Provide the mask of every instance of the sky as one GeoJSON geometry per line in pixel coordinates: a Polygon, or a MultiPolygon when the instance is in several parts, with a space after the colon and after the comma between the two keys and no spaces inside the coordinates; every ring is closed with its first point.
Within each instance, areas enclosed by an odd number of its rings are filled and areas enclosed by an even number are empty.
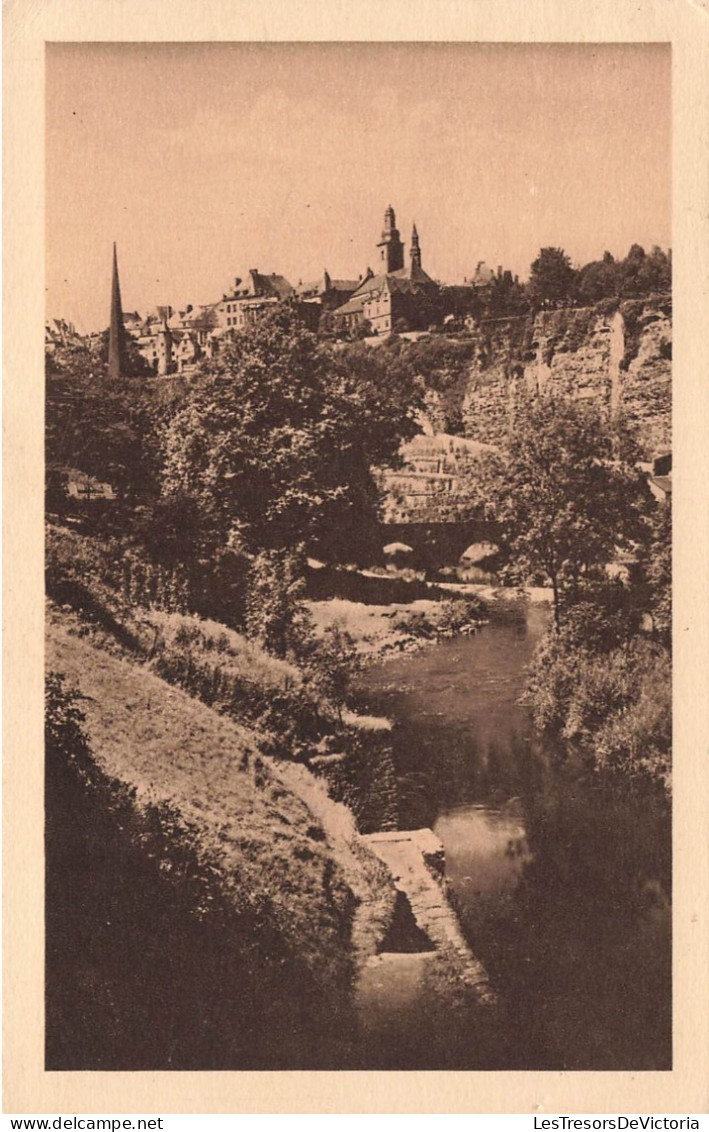
{"type": "Polygon", "coordinates": [[[608,251],[621,258],[633,243],[668,248],[671,242],[671,146],[670,47],[662,44],[505,44],[67,43],[46,45],[46,315],[67,319],[86,332],[108,324],[112,243],[116,240],[124,310],[214,302],[251,268],[285,275],[291,283],[319,278],[326,267],[333,278],[356,278],[375,262],[386,205],[393,205],[408,259],[412,222],[418,226],[424,269],[438,281],[459,282],[473,274],[478,261],[502,265],[525,279],[541,246],[562,247],[578,266],[608,251]]]}

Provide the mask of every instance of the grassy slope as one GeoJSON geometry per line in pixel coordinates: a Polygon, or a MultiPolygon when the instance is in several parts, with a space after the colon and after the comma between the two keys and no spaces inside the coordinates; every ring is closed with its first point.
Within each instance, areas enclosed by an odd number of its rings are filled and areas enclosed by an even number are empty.
{"type": "Polygon", "coordinates": [[[197,830],[206,850],[216,853],[223,870],[251,898],[266,897],[277,910],[279,926],[304,959],[325,982],[346,977],[352,957],[361,962],[373,950],[380,922],[388,914],[389,896],[382,871],[357,848],[349,812],[327,799],[320,785],[305,769],[276,764],[259,754],[259,734],[220,715],[127,657],[115,656],[75,633],[76,620],[53,611],[48,622],[47,667],[63,673],[87,697],[83,704],[91,746],[100,764],[111,775],[138,788],[138,801],[170,801],[197,830]]]}

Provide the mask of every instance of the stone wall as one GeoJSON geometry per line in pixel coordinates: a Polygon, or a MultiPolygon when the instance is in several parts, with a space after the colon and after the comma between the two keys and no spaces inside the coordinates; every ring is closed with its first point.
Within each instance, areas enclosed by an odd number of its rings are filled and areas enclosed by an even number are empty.
{"type": "Polygon", "coordinates": [[[672,349],[671,300],[666,298],[653,304],[625,304],[626,344],[625,362],[628,368],[622,373],[621,388],[621,405],[631,421],[637,424],[646,443],[648,455],[671,449],[671,409],[672,405],[671,366],[672,349]]]}
{"type": "Polygon", "coordinates": [[[644,300],[632,300],[619,304],[604,303],[592,308],[554,310],[527,317],[483,322],[477,332],[476,353],[463,406],[465,435],[478,441],[503,445],[519,401],[528,394],[546,390],[597,403],[606,412],[621,410],[638,426],[641,443],[648,457],[671,446],[671,297],[655,296],[644,300]]]}

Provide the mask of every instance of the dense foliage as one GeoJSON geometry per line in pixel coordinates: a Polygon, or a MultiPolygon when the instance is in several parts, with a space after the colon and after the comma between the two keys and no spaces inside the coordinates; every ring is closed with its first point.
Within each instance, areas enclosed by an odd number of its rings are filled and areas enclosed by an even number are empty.
{"type": "Polygon", "coordinates": [[[639,244],[633,244],[624,260],[616,260],[610,252],[605,252],[601,260],[590,262],[579,268],[574,268],[565,252],[561,248],[544,247],[531,266],[527,295],[532,308],[574,305],[589,306],[605,300],[619,301],[625,299],[644,298],[657,293],[667,293],[671,288],[672,256],[655,245],[648,254],[639,244]]]}
{"type": "Polygon", "coordinates": [[[165,433],[164,491],[167,496],[181,494],[195,498],[203,515],[208,515],[214,542],[251,550],[284,548],[300,541],[320,547],[344,541],[361,525],[377,517],[377,496],[371,476],[371,465],[395,460],[400,441],[414,434],[417,391],[406,368],[388,364],[389,358],[358,346],[339,353],[328,351],[285,310],[264,319],[253,331],[234,340],[188,391],[185,400],[170,422],[165,433]]]}
{"type": "Polygon", "coordinates": [[[448,434],[457,435],[463,433],[463,404],[469,378],[470,368],[475,356],[475,347],[472,341],[448,338],[440,335],[427,337],[407,345],[403,360],[413,373],[421,377],[427,391],[435,393],[436,405],[429,396],[426,406],[428,416],[434,421],[437,430],[448,434]]]}
{"type": "Polygon", "coordinates": [[[503,457],[489,458],[484,483],[480,485],[499,524],[502,538],[513,558],[513,571],[524,581],[552,584],[556,626],[561,626],[565,608],[579,599],[582,586],[603,573],[621,551],[633,551],[647,536],[647,519],[652,503],[645,479],[632,462],[632,442],[601,418],[596,409],[551,395],[527,402],[516,417],[503,457]]]}
{"type": "Polygon", "coordinates": [[[671,786],[672,707],[671,636],[670,515],[666,508],[651,517],[649,537],[624,581],[605,579],[583,584],[574,605],[567,608],[562,628],[546,637],[536,654],[528,676],[526,696],[538,727],[561,738],[573,750],[579,751],[589,765],[613,777],[657,783],[668,793],[671,786]]]}
{"type": "Polygon", "coordinates": [[[586,756],[596,768],[625,776],[651,778],[669,789],[671,773],[672,720],[670,655],[667,649],[639,634],[627,637],[612,648],[600,648],[597,642],[573,630],[565,629],[559,634],[549,635],[538,651],[529,675],[527,695],[538,727],[558,734],[586,756]]]}
{"type": "Polygon", "coordinates": [[[485,498],[498,524],[509,576],[523,582],[552,585],[555,625],[536,654],[529,676],[527,695],[538,727],[562,738],[600,769],[653,779],[670,788],[671,726],[670,598],[671,554],[669,509],[658,509],[636,464],[634,443],[619,421],[607,422],[592,408],[549,395],[527,404],[512,428],[504,457],[490,457],[480,463],[470,494],[485,498]]]}
{"type": "Polygon", "coordinates": [[[58,348],[46,359],[46,427],[45,436],[47,465],[68,467],[109,482],[123,498],[133,500],[156,492],[159,465],[156,430],[156,410],[151,393],[142,376],[124,377],[119,385],[108,379],[105,365],[99,354],[81,343],[58,348]]]}

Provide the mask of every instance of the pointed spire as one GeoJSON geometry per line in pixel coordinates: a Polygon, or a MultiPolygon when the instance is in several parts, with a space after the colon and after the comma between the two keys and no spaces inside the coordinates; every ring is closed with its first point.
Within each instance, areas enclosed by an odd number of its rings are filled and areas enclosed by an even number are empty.
{"type": "Polygon", "coordinates": [[[118,379],[125,371],[125,336],[118,270],[116,243],[113,243],[113,264],[111,298],[109,340],[108,367],[108,377],[118,379]]]}
{"type": "Polygon", "coordinates": [[[411,255],[412,268],[416,268],[421,269],[421,253],[418,234],[415,222],[412,231],[410,256],[411,255]]]}

